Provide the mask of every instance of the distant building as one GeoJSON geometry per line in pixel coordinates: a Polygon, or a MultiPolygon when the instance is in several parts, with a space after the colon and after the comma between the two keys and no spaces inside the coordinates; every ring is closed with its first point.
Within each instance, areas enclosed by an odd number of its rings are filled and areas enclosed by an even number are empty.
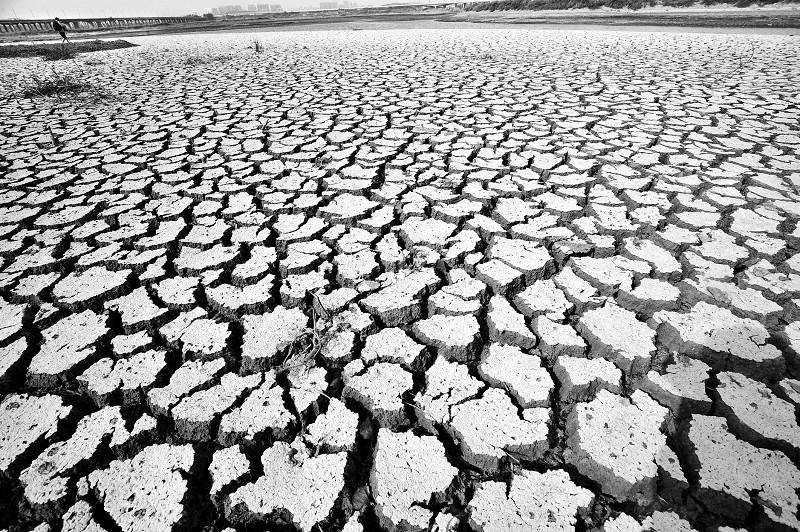
{"type": "MultiPolygon", "coordinates": [[[[279,4],[272,4],[260,3],[258,4],[248,4],[246,12],[251,13],[278,13],[284,11],[283,7],[279,4]]],[[[233,7],[232,5],[227,7],[233,7]]]]}
{"type": "Polygon", "coordinates": [[[232,15],[245,13],[244,8],[240,5],[224,5],[213,9],[212,13],[216,15],[232,15]]]}
{"type": "Polygon", "coordinates": [[[320,10],[335,10],[339,8],[338,2],[334,1],[327,1],[325,2],[320,2],[320,10]]]}

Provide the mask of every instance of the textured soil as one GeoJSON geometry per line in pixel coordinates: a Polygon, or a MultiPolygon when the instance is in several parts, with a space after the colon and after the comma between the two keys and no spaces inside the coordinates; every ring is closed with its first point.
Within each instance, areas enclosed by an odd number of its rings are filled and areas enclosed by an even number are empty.
{"type": "Polygon", "coordinates": [[[158,530],[792,530],[800,528],[800,425],[800,194],[800,40],[794,36],[730,34],[439,29],[404,31],[328,31],[135,38],[136,48],[99,52],[58,67],[104,93],[100,99],[83,92],[32,98],[19,96],[30,75],[46,77],[53,66],[34,57],[0,61],[0,201],[0,530],[158,530]]]}

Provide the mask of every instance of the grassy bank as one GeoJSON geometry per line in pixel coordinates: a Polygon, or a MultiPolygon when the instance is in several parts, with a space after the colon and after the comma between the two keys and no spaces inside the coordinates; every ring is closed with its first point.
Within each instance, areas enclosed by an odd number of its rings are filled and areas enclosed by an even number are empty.
{"type": "Polygon", "coordinates": [[[102,41],[104,40],[93,40],[91,41],[81,41],[64,43],[28,44],[22,44],[4,45],[0,46],[0,58],[32,57],[39,56],[50,60],[67,59],[71,58],[80,53],[128,48],[136,45],[124,40],[102,41]]]}

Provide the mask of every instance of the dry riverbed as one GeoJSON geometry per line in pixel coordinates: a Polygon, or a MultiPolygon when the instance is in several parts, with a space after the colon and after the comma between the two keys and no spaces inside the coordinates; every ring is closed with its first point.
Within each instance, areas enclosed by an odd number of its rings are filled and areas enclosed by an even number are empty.
{"type": "Polygon", "coordinates": [[[800,126],[800,39],[784,35],[431,29],[398,31],[330,31],[131,38],[136,48],[98,52],[55,64],[32,58],[0,60],[0,199],[0,529],[43,531],[296,528],[303,530],[710,530],[799,528],[800,405],[800,126]],[[50,75],[80,81],[45,98],[28,89],[50,75]]]}

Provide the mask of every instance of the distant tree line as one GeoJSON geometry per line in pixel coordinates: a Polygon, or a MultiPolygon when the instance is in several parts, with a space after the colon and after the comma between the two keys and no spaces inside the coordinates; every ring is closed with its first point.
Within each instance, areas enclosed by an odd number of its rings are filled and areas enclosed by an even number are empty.
{"type": "Polygon", "coordinates": [[[781,2],[786,3],[800,3],[800,0],[491,0],[489,1],[479,1],[467,4],[463,7],[468,11],[493,11],[516,10],[547,10],[583,8],[594,9],[605,7],[617,9],[627,8],[636,10],[646,7],[664,6],[671,7],[685,7],[695,5],[705,5],[726,4],[738,7],[747,7],[753,5],[767,5],[781,2]]]}

